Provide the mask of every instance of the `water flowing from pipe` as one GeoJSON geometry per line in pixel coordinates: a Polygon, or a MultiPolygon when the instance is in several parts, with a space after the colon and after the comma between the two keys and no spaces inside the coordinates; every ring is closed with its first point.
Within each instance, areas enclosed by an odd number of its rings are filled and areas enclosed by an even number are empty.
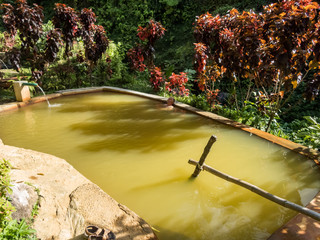
{"type": "Polygon", "coordinates": [[[7,68],[5,69],[9,69],[6,64],[5,64],[3,60],[0,59],[1,63],[7,68]]]}
{"type": "Polygon", "coordinates": [[[49,101],[47,97],[47,96],[42,88],[38,85],[37,86],[40,90],[44,96],[46,100],[49,107],[51,107],[52,106],[49,101]]]}

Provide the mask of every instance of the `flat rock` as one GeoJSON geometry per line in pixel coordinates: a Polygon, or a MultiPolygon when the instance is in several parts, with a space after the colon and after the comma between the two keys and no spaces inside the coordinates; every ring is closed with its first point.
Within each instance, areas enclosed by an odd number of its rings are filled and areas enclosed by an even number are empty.
{"type": "Polygon", "coordinates": [[[147,223],[137,215],[126,207],[118,203],[112,198],[104,192],[95,184],[90,183],[79,186],[75,191],[73,191],[70,196],[70,202],[68,211],[68,215],[73,223],[74,229],[74,235],[78,236],[82,233],[85,226],[93,225],[109,229],[115,234],[117,239],[125,240],[136,239],[156,239],[153,235],[152,231],[147,223]],[[88,197],[87,193],[92,195],[88,197]]]}
{"type": "Polygon", "coordinates": [[[1,144],[0,139],[0,158],[8,160],[12,164],[11,176],[11,180],[17,183],[28,182],[40,190],[40,205],[39,212],[33,223],[33,227],[37,232],[37,237],[42,240],[50,240],[83,239],[83,234],[86,226],[92,224],[112,230],[116,235],[118,239],[124,240],[129,239],[136,240],[141,239],[145,240],[157,239],[150,226],[136,214],[124,206],[118,203],[96,185],[91,182],[64,160],[51,155],[1,144]]]}

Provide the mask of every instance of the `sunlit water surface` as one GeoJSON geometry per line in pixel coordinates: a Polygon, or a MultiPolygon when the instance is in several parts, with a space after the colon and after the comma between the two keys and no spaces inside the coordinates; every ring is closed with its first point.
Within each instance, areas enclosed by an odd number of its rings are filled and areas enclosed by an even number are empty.
{"type": "Polygon", "coordinates": [[[247,190],[202,171],[195,180],[188,179],[194,170],[194,166],[187,164],[188,159],[199,159],[208,140],[213,133],[218,138],[206,160],[206,164],[226,173],[256,185],[274,194],[300,204],[307,204],[320,189],[319,171],[312,161],[307,161],[304,157],[247,133],[177,109],[170,111],[164,109],[162,103],[134,96],[110,93],[101,93],[66,97],[52,100],[50,104],[62,104],[50,109],[46,102],[26,107],[13,112],[0,113],[0,137],[5,144],[31,149],[52,154],[65,159],[84,175],[99,186],[114,198],[137,213],[160,232],[157,234],[161,240],[213,240],[217,239],[236,240],[265,239],[274,231],[292,217],[295,213],[268,201],[247,190]]]}

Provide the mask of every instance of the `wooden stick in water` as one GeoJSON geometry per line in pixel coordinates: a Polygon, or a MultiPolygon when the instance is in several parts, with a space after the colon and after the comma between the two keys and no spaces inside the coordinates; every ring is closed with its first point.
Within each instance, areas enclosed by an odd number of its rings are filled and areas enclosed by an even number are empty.
{"type": "Polygon", "coordinates": [[[202,169],[202,165],[203,165],[205,160],[207,156],[210,151],[213,144],[214,143],[216,142],[217,138],[216,136],[212,135],[209,140],[203,152],[198,164],[197,164],[193,174],[192,173],[192,177],[197,177],[201,171],[202,169]]]}
{"type": "MultiPolygon", "coordinates": [[[[231,182],[247,189],[261,196],[282,206],[298,212],[308,216],[318,221],[320,221],[320,214],[307,208],[294,203],[287,200],[279,197],[268,192],[256,186],[244,181],[240,179],[235,178],[229,175],[219,171],[205,164],[202,164],[202,168],[204,171],[208,171],[210,173],[227,181],[231,182]]],[[[200,164],[196,161],[191,159],[187,162],[192,165],[198,166],[200,164]]]]}

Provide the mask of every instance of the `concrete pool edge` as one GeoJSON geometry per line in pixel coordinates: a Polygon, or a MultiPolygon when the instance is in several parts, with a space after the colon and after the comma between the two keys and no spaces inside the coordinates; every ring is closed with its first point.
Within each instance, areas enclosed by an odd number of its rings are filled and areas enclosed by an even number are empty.
{"type": "MultiPolygon", "coordinates": [[[[214,120],[223,124],[231,126],[242,130],[254,135],[291,150],[308,157],[314,161],[318,165],[320,165],[320,152],[314,150],[293,142],[252,127],[239,123],[224,117],[218,115],[213,113],[204,111],[183,103],[179,102],[175,102],[174,106],[182,109],[210,119],[214,120]]],[[[30,100],[26,102],[14,102],[6,104],[0,105],[0,112],[17,109],[28,105],[33,104],[40,102],[46,101],[46,98],[50,100],[58,97],[89,93],[100,92],[107,91],[134,95],[159,101],[166,103],[167,98],[156,95],[125,89],[114,87],[110,87],[105,86],[101,87],[93,87],[74,89],[62,90],[55,93],[49,94],[45,96],[41,96],[35,97],[30,100]]]]}
{"type": "MultiPolygon", "coordinates": [[[[176,102],[174,106],[196,114],[219,122],[245,131],[249,134],[252,134],[276,144],[306,156],[318,165],[319,165],[320,154],[316,151],[290,141],[259,130],[233,121],[210,112],[206,112],[182,103],[176,102]]],[[[291,220],[283,227],[276,231],[269,239],[317,239],[315,238],[310,238],[310,236],[320,236],[320,226],[317,226],[317,222],[307,217],[301,216],[299,214],[291,220]],[[316,231],[311,231],[314,227],[316,231]],[[290,236],[289,238],[285,238],[286,236],[290,236]],[[303,229],[309,230],[307,232],[303,229]]],[[[57,97],[88,93],[100,92],[104,91],[128,94],[134,95],[159,101],[166,103],[167,98],[151,94],[143,93],[135,91],[113,87],[107,87],[96,87],[58,91],[57,93],[47,95],[49,100],[57,97]]],[[[23,103],[12,103],[7,105],[9,106],[0,105],[0,112],[3,111],[15,109],[35,103],[45,101],[45,97],[42,96],[34,98],[27,102],[23,103]]],[[[312,200],[308,206],[314,210],[319,212],[320,206],[320,193],[312,200]]]]}

